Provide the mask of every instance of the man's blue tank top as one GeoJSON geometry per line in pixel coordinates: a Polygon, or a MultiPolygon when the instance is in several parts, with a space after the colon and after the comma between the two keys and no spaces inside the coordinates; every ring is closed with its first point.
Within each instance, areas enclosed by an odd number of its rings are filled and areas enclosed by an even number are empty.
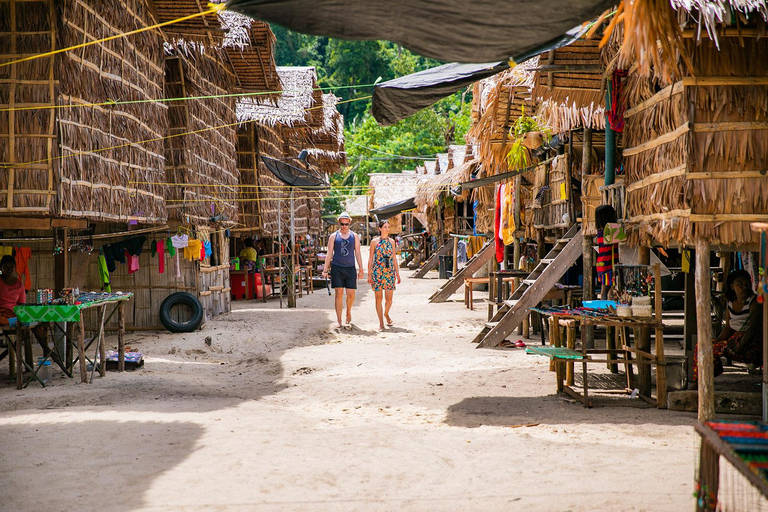
{"type": "Polygon", "coordinates": [[[332,266],[341,267],[355,267],[355,234],[350,231],[350,235],[346,240],[342,238],[339,231],[336,231],[334,239],[334,249],[332,261],[332,266]]]}

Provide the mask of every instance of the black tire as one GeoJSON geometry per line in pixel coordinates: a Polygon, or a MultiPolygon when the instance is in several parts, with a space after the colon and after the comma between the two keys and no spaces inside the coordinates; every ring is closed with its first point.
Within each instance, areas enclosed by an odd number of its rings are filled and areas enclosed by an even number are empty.
{"type": "Polygon", "coordinates": [[[172,333],[192,332],[199,328],[203,319],[203,307],[197,297],[187,292],[177,292],[168,296],[162,303],[160,309],[160,319],[164,327],[172,333]],[[190,306],[193,312],[191,318],[185,322],[179,322],[171,318],[171,311],[173,307],[180,304],[190,306]]]}

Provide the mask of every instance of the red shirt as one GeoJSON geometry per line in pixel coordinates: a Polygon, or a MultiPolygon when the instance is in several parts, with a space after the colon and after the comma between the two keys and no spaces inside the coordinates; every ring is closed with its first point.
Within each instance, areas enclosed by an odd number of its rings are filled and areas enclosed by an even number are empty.
{"type": "Polygon", "coordinates": [[[14,306],[26,303],[26,294],[22,281],[17,279],[16,284],[8,286],[1,278],[0,280],[0,309],[4,309],[13,310],[14,306]]]}

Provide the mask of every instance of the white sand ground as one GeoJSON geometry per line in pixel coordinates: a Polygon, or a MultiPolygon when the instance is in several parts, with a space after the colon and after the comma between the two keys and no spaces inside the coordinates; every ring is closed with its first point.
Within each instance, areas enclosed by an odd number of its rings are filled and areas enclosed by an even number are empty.
{"type": "Polygon", "coordinates": [[[394,328],[379,334],[371,290],[361,282],[351,331],[333,332],[332,300],[323,289],[299,299],[297,309],[280,309],[277,301],[234,303],[233,312],[208,323],[204,331],[188,334],[153,333],[128,335],[128,345],[146,355],[145,369],[120,374],[112,372],[88,385],[56,374],[52,385],[44,389],[34,383],[19,392],[8,382],[5,360],[0,373],[0,510],[17,511],[249,510],[368,511],[540,510],[547,511],[680,511],[694,508],[692,495],[697,446],[692,414],[656,410],[630,398],[612,399],[590,410],[556,395],[554,377],[546,359],[519,350],[476,350],[471,341],[485,319],[485,306],[469,312],[460,301],[429,305],[427,298],[443,281],[409,279],[403,271],[404,281],[395,293],[394,328]]]}

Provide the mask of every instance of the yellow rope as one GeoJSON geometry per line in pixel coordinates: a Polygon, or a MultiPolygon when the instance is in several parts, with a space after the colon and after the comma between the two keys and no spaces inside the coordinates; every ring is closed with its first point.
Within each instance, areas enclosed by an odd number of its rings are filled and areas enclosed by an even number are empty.
{"type": "Polygon", "coordinates": [[[206,15],[216,13],[225,9],[226,3],[216,4],[208,3],[209,10],[169,21],[149,26],[124,33],[118,34],[97,40],[65,48],[27,57],[21,59],[0,64],[0,67],[8,66],[14,64],[54,55],[61,53],[112,40],[125,37],[158,28],[206,15]]]}
{"type": "MultiPolygon", "coordinates": [[[[190,135],[244,124],[257,122],[254,120],[252,121],[230,123],[222,125],[161,137],[157,137],[103,148],[76,152],[51,158],[42,159],[34,161],[15,164],[0,165],[0,169],[6,168],[19,168],[31,165],[53,162],[54,161],[81,155],[92,154],[130,146],[134,145],[160,141],[182,136],[190,135]]],[[[368,99],[373,96],[366,96],[337,102],[339,104],[368,99]]],[[[306,108],[302,111],[306,111],[323,108],[322,104],[319,106],[306,108]]]]}

